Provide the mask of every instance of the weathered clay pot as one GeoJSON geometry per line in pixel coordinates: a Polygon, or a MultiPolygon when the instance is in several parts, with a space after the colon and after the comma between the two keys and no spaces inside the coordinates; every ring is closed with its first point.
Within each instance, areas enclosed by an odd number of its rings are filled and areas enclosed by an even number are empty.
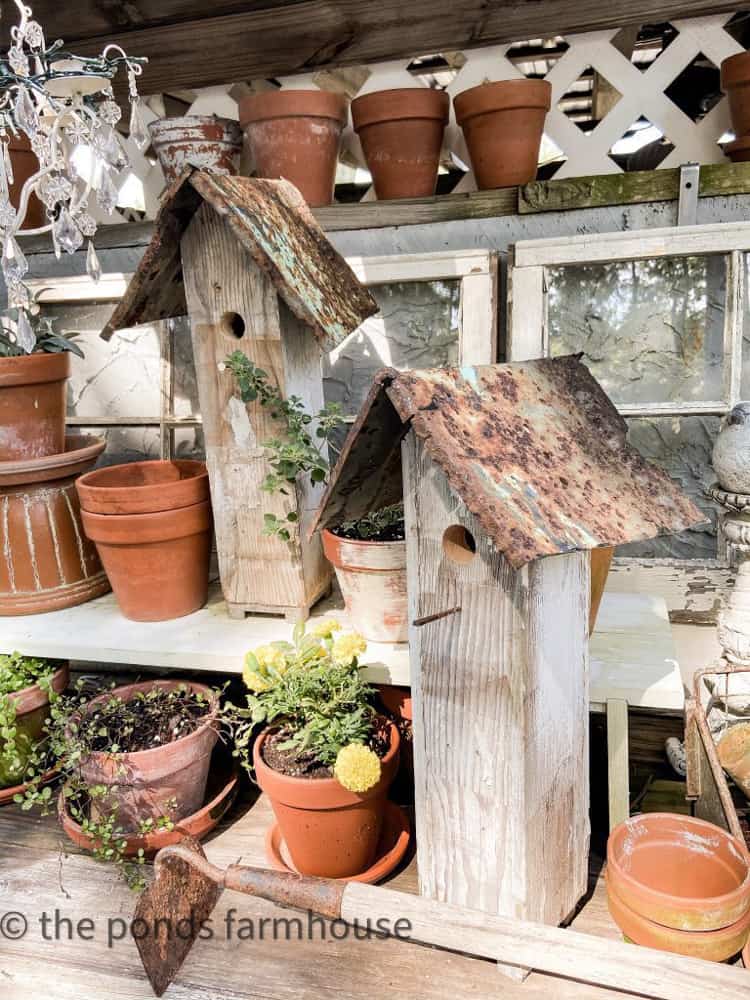
{"type": "Polygon", "coordinates": [[[110,587],[93,544],[84,535],[75,483],[76,476],[90,469],[105,447],[105,441],[96,437],[70,436],[66,442],[67,450],[60,454],[42,458],[0,463],[0,553],[5,553],[0,558],[0,616],[34,614],[81,604],[108,591],[110,587]]]}
{"type": "Polygon", "coordinates": [[[378,199],[393,199],[429,196],[434,195],[444,129],[449,117],[449,97],[445,92],[422,87],[418,88],[404,88],[375,92],[356,98],[351,105],[353,125],[359,136],[378,199]]]}
{"type": "Polygon", "coordinates": [[[721,86],[727,95],[733,130],[738,140],[750,134],[750,52],[741,52],[724,60],[721,65],[721,86]]]}
{"type": "Polygon", "coordinates": [[[313,779],[287,776],[270,768],[263,759],[262,750],[268,731],[261,733],[254,746],[254,763],[257,781],[261,789],[268,795],[294,867],[301,874],[332,878],[345,878],[362,873],[373,864],[381,831],[388,789],[398,769],[400,739],[396,726],[390,725],[391,747],[382,761],[382,775],[376,786],[364,793],[355,793],[347,790],[334,778],[313,779]]]}
{"type": "Polygon", "coordinates": [[[591,550],[590,561],[590,598],[589,621],[589,636],[594,632],[599,609],[604,592],[614,552],[614,547],[604,547],[591,550]]]}
{"type": "Polygon", "coordinates": [[[408,637],[408,619],[406,573],[406,541],[379,542],[344,539],[326,529],[322,533],[324,554],[334,567],[348,615],[354,628],[371,642],[405,642],[408,637]]]}
{"type": "Polygon", "coordinates": [[[536,175],[540,145],[546,115],[551,103],[551,84],[542,80],[518,79],[481,84],[455,96],[454,105],[457,123],[462,127],[477,185],[480,190],[525,184],[533,180],[536,175]]]}
{"type": "Polygon", "coordinates": [[[713,932],[733,925],[750,915],[750,858],[744,844],[713,824],[686,816],[666,813],[651,813],[633,817],[617,826],[610,834],[607,850],[607,884],[625,906],[640,916],[663,927],[684,931],[713,932]]]}
{"type": "Polygon", "coordinates": [[[96,545],[121,610],[126,618],[137,621],[164,621],[188,615],[202,607],[207,599],[212,521],[210,502],[205,501],[185,507],[150,513],[110,515],[81,511],[85,533],[96,545]]]}
{"type": "Polygon", "coordinates": [[[740,722],[729,727],[719,741],[717,747],[718,756],[722,766],[729,774],[746,795],[750,799],[750,722],[740,722]]]}
{"type": "Polygon", "coordinates": [[[376,685],[381,700],[386,709],[394,716],[405,721],[411,722],[413,718],[412,711],[412,696],[410,687],[385,684],[376,685]]]}
{"type": "Polygon", "coordinates": [[[76,485],[83,509],[92,513],[114,514],[153,513],[192,505],[210,500],[208,475],[205,463],[191,460],[156,461],[129,463],[95,470],[79,478],[76,485]]]}
{"type": "MultiPolygon", "coordinates": [[[[12,693],[8,697],[15,704],[16,714],[16,727],[19,732],[26,734],[33,743],[38,742],[43,733],[44,725],[49,715],[49,693],[36,684],[12,693]]],[[[68,665],[64,664],[54,674],[51,681],[51,689],[59,695],[67,687],[69,679],[68,665]]],[[[0,782],[0,789],[14,786],[25,778],[25,770],[14,774],[4,770],[0,782]]],[[[3,741],[0,737],[0,754],[3,747],[3,741]]]]}
{"type": "Polygon", "coordinates": [[[157,155],[167,183],[171,184],[190,165],[222,174],[237,174],[242,144],[241,129],[236,121],[215,116],[182,116],[184,117],[158,119],[148,124],[153,147],[157,155]]]}
{"type": "MultiPolygon", "coordinates": [[[[31,147],[29,138],[24,134],[20,132],[16,135],[10,134],[8,143],[14,179],[9,190],[9,197],[12,205],[18,209],[24,183],[39,170],[39,162],[31,147]]],[[[44,206],[35,193],[31,192],[23,225],[23,231],[43,226],[47,220],[44,206]]]]}
{"type": "Polygon", "coordinates": [[[746,943],[750,934],[750,910],[734,924],[715,930],[681,930],[658,924],[627,906],[613,889],[607,876],[607,895],[610,914],[626,938],[638,945],[710,961],[723,962],[738,954],[746,943]]]}
{"type": "MultiPolygon", "coordinates": [[[[136,752],[116,754],[93,753],[81,763],[81,775],[87,786],[104,785],[110,790],[98,803],[97,810],[107,814],[115,803],[118,810],[117,823],[126,831],[137,830],[140,819],[168,816],[175,822],[198,811],[203,806],[211,755],[218,736],[216,720],[218,706],[216,697],[209,687],[188,682],[190,690],[203,694],[212,707],[203,724],[191,734],[163,746],[136,752]],[[170,808],[173,799],[177,804],[170,808]]],[[[177,681],[151,681],[116,688],[91,701],[86,708],[87,713],[95,706],[115,696],[126,702],[141,692],[146,692],[155,687],[173,691],[187,682],[177,681]]]]}
{"type": "Polygon", "coordinates": [[[66,381],[70,371],[70,357],[68,352],[55,353],[41,353],[0,359],[0,462],[18,459],[31,459],[60,454],[65,450],[66,381]]]}
{"type": "Polygon", "coordinates": [[[750,158],[750,135],[745,135],[722,146],[724,153],[734,162],[747,162],[750,158]]]}
{"type": "Polygon", "coordinates": [[[247,96],[239,103],[240,120],[252,159],[255,175],[265,178],[284,178],[295,185],[310,206],[328,205],[332,202],[342,131],[347,119],[347,98],[340,94],[318,90],[277,90],[247,96]]]}

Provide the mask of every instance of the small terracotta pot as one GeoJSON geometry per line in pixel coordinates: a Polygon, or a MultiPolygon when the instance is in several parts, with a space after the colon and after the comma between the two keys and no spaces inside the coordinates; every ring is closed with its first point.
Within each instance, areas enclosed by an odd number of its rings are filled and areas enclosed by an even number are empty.
{"type": "MultiPolygon", "coordinates": [[[[9,694],[9,699],[15,704],[16,712],[16,726],[19,731],[24,733],[35,743],[40,739],[43,733],[45,723],[49,715],[49,694],[37,684],[9,694]]],[[[67,662],[57,670],[51,679],[51,687],[54,692],[59,694],[66,689],[69,681],[69,670],[67,662]]],[[[20,774],[12,776],[11,784],[21,780],[25,775],[20,774]]],[[[4,742],[0,737],[0,752],[4,742]]]]}
{"type": "Polygon", "coordinates": [[[722,147],[725,154],[734,162],[747,162],[750,158],[750,135],[746,135],[726,144],[722,147]]]}
{"type": "Polygon", "coordinates": [[[738,954],[746,943],[750,934],[750,911],[735,923],[717,930],[701,931],[679,930],[658,924],[627,906],[613,889],[607,878],[608,905],[611,916],[626,938],[639,945],[714,962],[724,962],[738,954]]]}
{"type": "Polygon", "coordinates": [[[664,927],[685,931],[714,931],[734,925],[750,914],[750,858],[744,844],[713,824],[687,816],[667,813],[651,813],[633,817],[617,826],[610,835],[607,848],[607,882],[625,906],[640,916],[664,927]]]}
{"type": "Polygon", "coordinates": [[[717,746],[717,752],[722,767],[726,770],[749,799],[750,797],[750,722],[740,722],[729,727],[720,740],[717,746]]]}
{"type": "Polygon", "coordinates": [[[724,60],[721,65],[721,86],[727,95],[733,130],[738,140],[750,134],[750,52],[741,52],[724,60]]]}
{"type": "Polygon", "coordinates": [[[74,477],[91,468],[106,446],[103,439],[87,436],[69,436],[66,442],[66,450],[60,454],[42,458],[0,463],[0,551],[6,555],[0,559],[0,616],[35,614],[78,605],[108,592],[110,587],[94,545],[84,535],[74,477]]]}
{"type": "Polygon", "coordinates": [[[168,816],[175,822],[193,814],[203,807],[211,755],[218,736],[216,720],[218,704],[215,694],[207,686],[179,681],[151,681],[116,688],[92,700],[83,710],[89,714],[96,705],[106,702],[115,696],[126,702],[140,693],[157,688],[173,690],[185,685],[193,692],[203,694],[212,707],[204,722],[192,733],[163,746],[136,752],[112,754],[94,752],[82,762],[80,768],[81,776],[88,787],[101,784],[110,790],[97,802],[97,813],[108,814],[114,805],[118,808],[117,823],[126,831],[136,831],[140,820],[168,816]],[[171,809],[172,799],[177,803],[171,809]]]}
{"type": "Polygon", "coordinates": [[[186,507],[151,513],[112,515],[98,514],[82,510],[83,527],[88,538],[94,541],[123,615],[134,621],[164,621],[188,615],[202,607],[207,599],[212,520],[210,503],[206,501],[186,507]]]}
{"type": "Polygon", "coordinates": [[[378,199],[416,198],[434,195],[444,130],[449,118],[449,97],[445,92],[423,87],[387,90],[371,93],[355,99],[351,106],[353,125],[359,136],[378,199]]]}
{"type": "Polygon", "coordinates": [[[348,615],[354,628],[371,642],[406,642],[408,637],[408,618],[406,572],[406,541],[379,542],[345,539],[324,528],[322,535],[324,554],[334,567],[348,615]]]}
{"type": "MultiPolygon", "coordinates": [[[[9,197],[12,205],[18,210],[22,190],[25,182],[39,170],[39,162],[31,147],[30,139],[24,134],[20,132],[16,135],[10,134],[8,143],[14,180],[9,189],[9,197]]],[[[26,216],[21,227],[25,230],[42,227],[47,221],[45,207],[36,194],[32,192],[29,199],[26,216]]]]}
{"type": "Polygon", "coordinates": [[[240,119],[253,161],[255,175],[264,178],[283,178],[295,185],[310,206],[328,205],[332,202],[342,131],[347,119],[347,98],[340,94],[319,90],[277,90],[247,96],[239,103],[240,119]]]}
{"type": "Polygon", "coordinates": [[[68,352],[55,353],[41,353],[0,359],[0,461],[31,459],[60,454],[65,448],[66,381],[70,372],[70,357],[68,352]]]}
{"type": "Polygon", "coordinates": [[[205,462],[186,460],[158,461],[160,460],[129,463],[95,470],[79,478],[76,484],[82,508],[92,513],[114,514],[153,513],[192,505],[210,500],[208,475],[205,462]]]}
{"type": "Polygon", "coordinates": [[[549,82],[541,80],[519,79],[482,84],[462,92],[454,98],[456,120],[463,130],[477,184],[480,190],[525,184],[535,179],[545,118],[551,103],[551,86],[549,82]]]}
{"type": "Polygon", "coordinates": [[[376,786],[364,793],[349,792],[334,778],[315,779],[287,776],[270,768],[262,758],[262,749],[269,730],[260,734],[254,746],[254,764],[258,786],[268,795],[294,867],[301,874],[332,878],[346,878],[365,872],[374,862],[382,827],[388,789],[398,769],[400,739],[396,727],[390,724],[390,749],[382,760],[382,775],[376,786]]]}
{"type": "Polygon", "coordinates": [[[184,117],[158,119],[148,125],[153,147],[158,157],[167,184],[171,184],[190,165],[222,174],[237,174],[242,144],[241,129],[236,121],[215,116],[182,116],[184,117]]]}
{"type": "Polygon", "coordinates": [[[409,722],[413,721],[411,687],[382,684],[376,685],[381,700],[386,709],[395,717],[409,722]]]}

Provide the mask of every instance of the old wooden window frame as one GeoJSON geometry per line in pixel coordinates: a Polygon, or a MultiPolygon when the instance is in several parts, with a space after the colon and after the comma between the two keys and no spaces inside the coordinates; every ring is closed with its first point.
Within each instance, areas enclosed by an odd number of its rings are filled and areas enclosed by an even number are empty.
{"type": "MultiPolygon", "coordinates": [[[[742,364],[743,308],[746,294],[743,256],[750,251],[750,223],[744,222],[654,229],[521,241],[511,247],[509,258],[507,356],[513,362],[549,355],[550,346],[547,310],[547,268],[602,263],[623,263],[646,259],[717,255],[726,259],[726,278],[723,347],[723,399],[695,402],[666,402],[617,407],[623,417],[723,415],[740,400],[742,364]]],[[[712,559],[640,558],[618,557],[613,563],[609,585],[613,590],[656,593],[665,597],[672,621],[693,622],[714,622],[723,592],[733,575],[720,517],[717,529],[718,558],[712,559]]]]}

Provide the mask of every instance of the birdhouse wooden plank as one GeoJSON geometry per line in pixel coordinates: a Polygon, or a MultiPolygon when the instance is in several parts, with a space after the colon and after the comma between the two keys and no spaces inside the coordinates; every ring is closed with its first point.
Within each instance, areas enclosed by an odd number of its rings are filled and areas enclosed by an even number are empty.
{"type": "Polygon", "coordinates": [[[279,613],[295,619],[305,616],[330,585],[330,569],[317,536],[307,537],[307,530],[320,500],[321,487],[299,480],[282,495],[263,492],[262,483],[270,469],[263,443],[283,436],[283,426],[258,402],[244,404],[224,361],[237,350],[265,371],[285,399],[296,394],[310,414],[324,406],[320,351],[335,346],[378,307],[325,238],[295,189],[286,183],[216,175],[190,170],[169,190],[157,219],[154,238],[103,336],[117,328],[188,313],[190,317],[222,587],[231,615],[241,616],[248,612],[279,613]],[[288,543],[263,533],[265,513],[297,516],[300,531],[288,543]]]}
{"type": "Polygon", "coordinates": [[[512,364],[405,372],[381,371],[349,435],[313,525],[331,526],[403,497],[406,525],[410,663],[413,703],[416,832],[421,893],[442,901],[521,918],[559,924],[573,911],[587,886],[589,832],[588,725],[589,695],[588,628],[590,586],[588,550],[681,530],[704,518],[662,471],[648,464],[626,441],[626,424],[577,356],[512,364]]]}

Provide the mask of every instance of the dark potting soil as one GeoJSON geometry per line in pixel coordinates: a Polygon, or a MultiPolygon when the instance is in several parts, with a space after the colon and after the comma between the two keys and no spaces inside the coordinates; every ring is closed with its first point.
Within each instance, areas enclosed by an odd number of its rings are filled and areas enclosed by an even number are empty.
{"type": "Polygon", "coordinates": [[[331,533],[341,537],[353,540],[373,542],[378,542],[401,541],[405,539],[405,534],[404,521],[390,525],[375,534],[369,535],[364,540],[356,528],[347,528],[344,526],[339,526],[331,528],[331,533]]]}
{"type": "Polygon", "coordinates": [[[115,746],[120,753],[143,751],[167,744],[184,737],[198,729],[211,709],[209,702],[188,689],[167,690],[156,688],[123,702],[119,697],[113,697],[98,706],[96,712],[87,715],[84,730],[89,739],[91,751],[112,751],[115,746]]]}
{"type": "MultiPolygon", "coordinates": [[[[265,763],[274,770],[289,776],[316,779],[324,779],[333,777],[333,766],[321,763],[310,751],[301,752],[295,748],[285,748],[281,746],[293,735],[290,729],[282,728],[266,736],[262,749],[262,756],[265,763]]],[[[368,746],[382,759],[387,753],[390,743],[386,720],[383,720],[368,742],[368,746]]]]}

